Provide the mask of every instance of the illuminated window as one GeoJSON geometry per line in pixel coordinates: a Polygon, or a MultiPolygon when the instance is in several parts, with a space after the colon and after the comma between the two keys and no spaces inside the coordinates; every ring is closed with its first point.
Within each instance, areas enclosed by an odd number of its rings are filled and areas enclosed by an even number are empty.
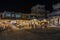
{"type": "Polygon", "coordinates": [[[16,13],[15,16],[15,18],[21,18],[21,14],[16,13]]]}
{"type": "Polygon", "coordinates": [[[5,13],[5,17],[9,18],[10,16],[11,18],[11,13],[7,12],[5,13]]]}

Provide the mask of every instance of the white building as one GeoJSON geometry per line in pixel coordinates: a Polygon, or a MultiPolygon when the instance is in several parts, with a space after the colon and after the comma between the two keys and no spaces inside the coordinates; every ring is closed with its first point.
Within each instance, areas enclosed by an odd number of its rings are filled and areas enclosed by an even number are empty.
{"type": "Polygon", "coordinates": [[[45,5],[40,5],[38,4],[34,6],[31,8],[31,14],[36,14],[38,18],[38,15],[40,15],[39,18],[42,19],[40,18],[45,18],[45,13],[46,13],[45,9],[45,5]]]}
{"type": "Polygon", "coordinates": [[[40,5],[38,4],[36,5],[31,8],[31,12],[34,13],[46,12],[45,11],[45,5],[40,5]]]}

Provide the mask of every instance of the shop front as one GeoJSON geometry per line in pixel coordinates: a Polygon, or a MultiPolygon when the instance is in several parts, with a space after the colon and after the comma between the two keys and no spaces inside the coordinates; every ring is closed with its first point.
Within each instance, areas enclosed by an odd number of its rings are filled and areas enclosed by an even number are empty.
{"type": "Polygon", "coordinates": [[[36,19],[28,20],[25,19],[24,21],[23,19],[17,20],[19,19],[15,20],[9,19],[11,20],[7,19],[1,19],[0,22],[0,28],[1,26],[5,28],[5,27],[9,27],[15,29],[31,29],[33,27],[38,28],[40,27],[40,21],[36,19]],[[33,25],[34,26],[32,26],[32,25],[33,25]]]}
{"type": "Polygon", "coordinates": [[[54,14],[54,15],[51,16],[51,14],[49,18],[48,17],[49,22],[49,26],[52,27],[59,27],[60,25],[60,18],[59,14],[57,15],[54,14]]]}

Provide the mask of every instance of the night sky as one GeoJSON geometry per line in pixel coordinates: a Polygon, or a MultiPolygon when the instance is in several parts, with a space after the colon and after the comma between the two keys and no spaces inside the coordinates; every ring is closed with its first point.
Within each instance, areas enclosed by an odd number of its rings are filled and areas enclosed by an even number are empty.
{"type": "Polygon", "coordinates": [[[0,12],[6,11],[10,11],[21,12],[26,12],[24,13],[29,12],[30,12],[31,7],[37,4],[46,5],[46,10],[53,11],[52,4],[55,4],[60,2],[59,0],[0,0],[0,12]]]}

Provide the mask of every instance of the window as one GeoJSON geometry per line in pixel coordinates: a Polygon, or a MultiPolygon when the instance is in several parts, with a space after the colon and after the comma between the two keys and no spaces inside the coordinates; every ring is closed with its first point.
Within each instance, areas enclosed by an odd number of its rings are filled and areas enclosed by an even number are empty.
{"type": "Polygon", "coordinates": [[[6,18],[10,18],[11,17],[11,13],[7,12],[6,11],[5,16],[6,18]]]}
{"type": "Polygon", "coordinates": [[[21,14],[16,13],[15,16],[15,18],[21,18],[21,14]]]}

